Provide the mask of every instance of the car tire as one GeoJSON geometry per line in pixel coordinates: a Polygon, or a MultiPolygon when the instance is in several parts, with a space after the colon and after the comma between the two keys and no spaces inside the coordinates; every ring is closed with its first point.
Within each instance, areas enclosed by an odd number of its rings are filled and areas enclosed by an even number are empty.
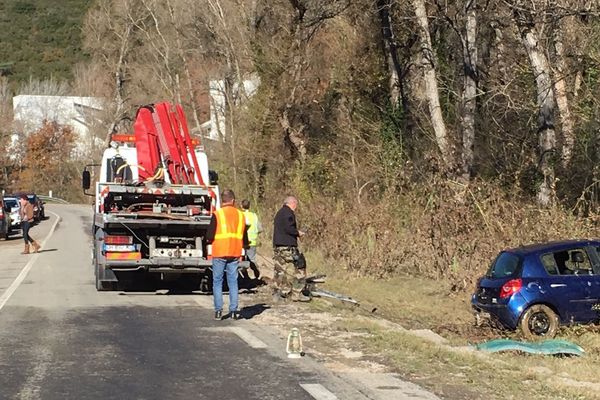
{"type": "Polygon", "coordinates": [[[557,314],[548,306],[541,304],[537,304],[528,308],[522,315],[519,325],[520,330],[525,338],[529,339],[552,338],[555,336],[559,326],[559,319],[557,314]]]}

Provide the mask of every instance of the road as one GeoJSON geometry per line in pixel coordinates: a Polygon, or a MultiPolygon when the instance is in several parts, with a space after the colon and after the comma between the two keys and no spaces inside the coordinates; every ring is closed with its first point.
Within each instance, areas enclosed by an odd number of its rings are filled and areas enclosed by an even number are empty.
{"type": "MultiPolygon", "coordinates": [[[[399,397],[391,385],[381,397],[347,378],[330,372],[309,357],[294,360],[286,358],[284,341],[277,333],[254,323],[251,318],[239,321],[214,321],[210,296],[195,293],[171,294],[165,291],[151,292],[96,292],[91,261],[90,223],[92,215],[90,207],[69,205],[46,205],[49,218],[32,229],[31,236],[44,242],[42,253],[23,256],[21,237],[0,243],[0,395],[0,399],[218,399],[357,399],[415,398],[415,387],[399,397]]],[[[419,393],[420,398],[434,399],[426,393],[419,393]]]]}

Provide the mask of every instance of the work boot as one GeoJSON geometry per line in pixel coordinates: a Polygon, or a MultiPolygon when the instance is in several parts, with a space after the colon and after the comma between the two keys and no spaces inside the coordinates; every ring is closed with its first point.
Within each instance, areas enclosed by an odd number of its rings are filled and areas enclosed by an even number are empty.
{"type": "Polygon", "coordinates": [[[33,248],[33,252],[37,253],[38,252],[39,252],[41,246],[35,241],[33,241],[32,244],[33,248]]]}
{"type": "Polygon", "coordinates": [[[294,290],[291,297],[293,302],[309,302],[311,301],[311,297],[306,295],[301,292],[295,292],[294,290]]]}
{"type": "Polygon", "coordinates": [[[282,297],[280,293],[277,292],[272,294],[272,303],[277,304],[282,302],[286,299],[283,297],[282,297]]]}
{"type": "Polygon", "coordinates": [[[25,244],[24,249],[24,251],[20,254],[30,254],[30,246],[29,244],[25,244]]]}

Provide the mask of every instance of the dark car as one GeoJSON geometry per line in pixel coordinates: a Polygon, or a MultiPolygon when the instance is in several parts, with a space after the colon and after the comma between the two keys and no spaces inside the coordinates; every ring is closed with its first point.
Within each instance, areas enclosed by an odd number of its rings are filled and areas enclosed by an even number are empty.
{"type": "Polygon", "coordinates": [[[12,226],[11,215],[11,210],[9,206],[5,204],[3,199],[0,195],[0,239],[7,239],[11,233],[12,226]]]}
{"type": "MultiPolygon", "coordinates": [[[[33,205],[34,219],[37,222],[45,219],[45,213],[44,202],[34,193],[24,193],[27,195],[29,202],[33,205]]],[[[22,196],[21,193],[5,195],[5,197],[9,197],[18,199],[22,196]]]]}
{"type": "Polygon", "coordinates": [[[44,202],[34,193],[30,194],[27,194],[28,199],[31,204],[33,205],[34,213],[34,218],[36,221],[40,221],[45,219],[45,213],[44,202]]]}
{"type": "Polygon", "coordinates": [[[559,325],[564,324],[596,322],[600,320],[600,240],[575,240],[532,245],[502,251],[495,259],[485,276],[479,279],[476,290],[472,297],[472,305],[478,320],[482,317],[489,317],[494,321],[511,330],[520,329],[526,337],[553,337],[559,325]]]}

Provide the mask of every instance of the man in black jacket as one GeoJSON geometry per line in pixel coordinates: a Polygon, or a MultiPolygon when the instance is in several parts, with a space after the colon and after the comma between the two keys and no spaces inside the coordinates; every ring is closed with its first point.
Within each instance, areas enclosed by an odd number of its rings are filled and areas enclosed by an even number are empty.
{"type": "Polygon", "coordinates": [[[274,251],[274,278],[273,280],[276,297],[290,298],[295,301],[307,301],[311,299],[301,293],[303,286],[301,279],[306,276],[306,271],[305,266],[298,262],[302,254],[298,250],[298,238],[305,234],[297,228],[295,213],[299,201],[293,196],[289,196],[285,199],[284,204],[275,216],[274,221],[273,241],[274,251]]]}

